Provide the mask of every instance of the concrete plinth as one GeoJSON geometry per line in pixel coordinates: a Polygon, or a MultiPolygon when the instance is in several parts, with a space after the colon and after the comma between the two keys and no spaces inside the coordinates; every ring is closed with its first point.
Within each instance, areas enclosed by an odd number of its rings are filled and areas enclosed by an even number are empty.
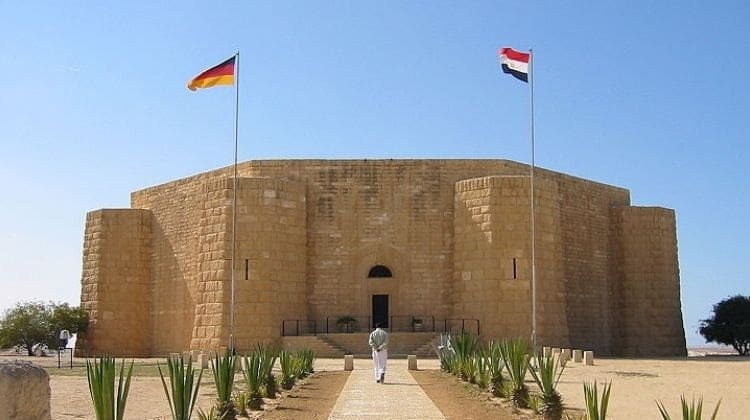
{"type": "Polygon", "coordinates": [[[552,353],[552,351],[551,347],[543,347],[543,357],[551,357],[552,353]]]}
{"type": "Polygon", "coordinates": [[[577,363],[581,363],[582,361],[583,354],[582,350],[573,350],[572,355],[573,357],[573,361],[577,363]]]}
{"type": "Polygon", "coordinates": [[[354,356],[352,355],[345,355],[344,358],[344,370],[347,371],[353,371],[354,367],[354,356]]]}
{"type": "Polygon", "coordinates": [[[417,365],[417,356],[415,355],[409,355],[407,356],[408,364],[408,370],[418,370],[417,365]]]}
{"type": "Polygon", "coordinates": [[[210,354],[202,353],[200,354],[199,354],[196,360],[202,369],[207,369],[209,366],[209,362],[211,358],[210,354]]]}
{"type": "Polygon", "coordinates": [[[585,351],[583,356],[584,364],[588,366],[593,366],[594,364],[594,352],[592,351],[585,351]]]}

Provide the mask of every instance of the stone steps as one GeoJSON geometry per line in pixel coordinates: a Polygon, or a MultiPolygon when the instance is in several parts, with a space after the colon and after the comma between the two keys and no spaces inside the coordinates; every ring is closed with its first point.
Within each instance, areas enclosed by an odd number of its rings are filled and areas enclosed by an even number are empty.
{"type": "MultiPolygon", "coordinates": [[[[368,343],[369,333],[333,333],[308,336],[282,337],[282,348],[291,351],[306,348],[312,349],[318,357],[334,358],[341,357],[345,354],[352,354],[358,357],[370,357],[370,349],[368,343]]],[[[414,354],[421,357],[434,357],[434,347],[436,343],[436,334],[431,332],[416,332],[414,333],[390,333],[389,338],[389,356],[396,357],[404,357],[409,354],[414,354]]]]}

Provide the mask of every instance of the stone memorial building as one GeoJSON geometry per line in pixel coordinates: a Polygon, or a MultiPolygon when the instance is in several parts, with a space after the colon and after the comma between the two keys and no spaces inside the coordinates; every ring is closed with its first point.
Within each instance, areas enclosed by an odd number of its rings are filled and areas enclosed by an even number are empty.
{"type": "MultiPolygon", "coordinates": [[[[81,303],[90,315],[90,328],[79,340],[78,353],[126,356],[158,356],[188,350],[216,350],[228,344],[231,330],[238,352],[252,349],[260,342],[279,346],[283,335],[333,333],[340,317],[352,317],[354,328],[366,332],[376,320],[397,331],[408,331],[418,319],[431,331],[469,329],[487,340],[530,335],[532,326],[532,251],[529,165],[505,160],[465,160],[278,160],[242,162],[238,167],[236,214],[233,218],[233,168],[226,167],[131,193],[131,209],[98,209],[87,214],[84,241],[81,303]],[[233,219],[236,227],[234,286],[231,280],[233,219]]],[[[605,355],[648,356],[686,355],[681,308],[675,213],[669,208],[631,206],[628,190],[536,167],[534,181],[537,344],[543,346],[589,349],[605,355]]]]}

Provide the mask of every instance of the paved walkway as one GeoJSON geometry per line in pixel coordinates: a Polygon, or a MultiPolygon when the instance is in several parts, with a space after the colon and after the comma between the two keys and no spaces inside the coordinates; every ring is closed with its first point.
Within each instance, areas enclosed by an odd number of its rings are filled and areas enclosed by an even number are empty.
{"type": "Polygon", "coordinates": [[[384,384],[376,383],[371,360],[365,359],[355,359],[355,365],[330,415],[329,420],[376,419],[405,419],[446,420],[443,415],[418,384],[407,369],[407,361],[403,359],[389,360],[384,384]]]}

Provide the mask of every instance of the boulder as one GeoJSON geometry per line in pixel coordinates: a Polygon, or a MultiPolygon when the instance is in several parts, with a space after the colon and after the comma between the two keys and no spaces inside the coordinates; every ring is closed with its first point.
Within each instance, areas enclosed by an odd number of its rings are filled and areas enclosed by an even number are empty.
{"type": "Polygon", "coordinates": [[[50,379],[48,373],[40,366],[28,361],[18,360],[0,360],[0,419],[9,420],[51,420],[50,402],[51,392],[49,383],[50,379]]]}

